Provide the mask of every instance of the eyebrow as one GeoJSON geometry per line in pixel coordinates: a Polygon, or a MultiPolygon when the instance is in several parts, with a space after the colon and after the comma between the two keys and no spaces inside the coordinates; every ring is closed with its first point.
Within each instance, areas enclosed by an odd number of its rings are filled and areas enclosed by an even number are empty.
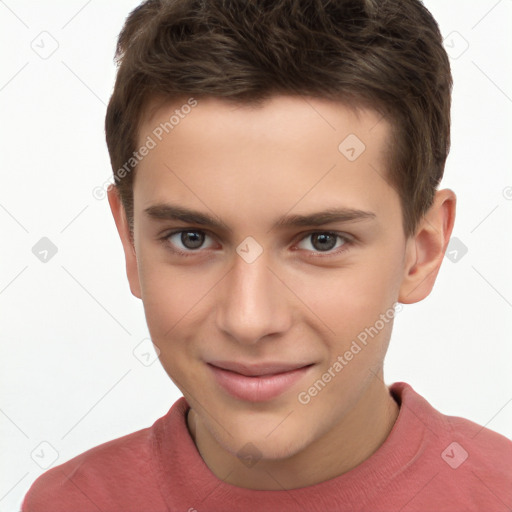
{"type": "MultiPolygon", "coordinates": [[[[376,218],[376,214],[373,212],[350,208],[330,208],[321,211],[303,215],[294,214],[292,215],[284,215],[275,222],[273,228],[282,227],[292,227],[321,226],[325,224],[337,222],[353,222],[376,218]]],[[[231,228],[221,220],[215,216],[168,203],[160,203],[148,207],[143,212],[151,218],[159,220],[176,220],[191,224],[201,225],[220,230],[231,231],[231,228]]]]}

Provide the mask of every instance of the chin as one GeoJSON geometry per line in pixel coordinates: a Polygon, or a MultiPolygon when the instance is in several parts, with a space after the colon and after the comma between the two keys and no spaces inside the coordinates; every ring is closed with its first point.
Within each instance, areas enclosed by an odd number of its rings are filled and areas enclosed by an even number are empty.
{"type": "Polygon", "coordinates": [[[291,425],[275,427],[279,422],[274,423],[275,431],[265,429],[250,427],[244,428],[242,423],[239,429],[230,436],[223,431],[220,438],[215,435],[220,445],[229,452],[238,457],[242,456],[247,452],[257,458],[265,459],[270,461],[283,460],[294,456],[305,449],[314,439],[314,431],[308,431],[306,425],[291,425]]]}

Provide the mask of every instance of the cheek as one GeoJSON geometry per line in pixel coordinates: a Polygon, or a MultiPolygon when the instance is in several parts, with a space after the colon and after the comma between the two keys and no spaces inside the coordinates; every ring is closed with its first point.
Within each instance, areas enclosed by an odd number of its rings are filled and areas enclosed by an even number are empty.
{"type": "Polygon", "coordinates": [[[198,355],[194,352],[196,345],[192,342],[201,323],[197,317],[201,298],[205,291],[199,290],[196,282],[190,287],[190,280],[173,269],[149,265],[141,274],[141,281],[142,297],[147,326],[154,345],[158,348],[160,363],[173,382],[182,390],[184,382],[188,382],[188,374],[191,370],[190,361],[195,361],[198,355]]]}
{"type": "Polygon", "coordinates": [[[146,319],[153,341],[159,344],[167,343],[169,339],[181,339],[174,334],[185,324],[189,317],[194,315],[194,311],[207,291],[201,284],[200,280],[194,279],[192,284],[190,276],[178,268],[145,258],[141,258],[141,264],[139,270],[142,298],[146,319]]]}
{"type": "Polygon", "coordinates": [[[297,280],[295,291],[316,317],[322,321],[325,327],[333,336],[337,335],[342,337],[351,336],[359,329],[373,323],[395,303],[397,294],[397,289],[395,276],[382,266],[375,269],[368,267],[355,267],[326,273],[323,277],[317,275],[297,280]]]}
{"type": "MultiPolygon", "coordinates": [[[[395,310],[394,305],[398,297],[401,269],[400,265],[401,259],[399,244],[376,248],[359,253],[352,259],[347,259],[347,263],[343,268],[331,269],[327,272],[316,272],[295,280],[297,286],[294,290],[312,312],[310,328],[317,332],[319,329],[324,332],[324,341],[330,353],[328,362],[332,363],[338,355],[343,355],[356,340],[363,350],[357,356],[358,363],[351,364],[353,369],[364,361],[368,364],[382,357],[385,352],[390,337],[395,310]]],[[[353,352],[358,350],[355,346],[353,352]]]]}

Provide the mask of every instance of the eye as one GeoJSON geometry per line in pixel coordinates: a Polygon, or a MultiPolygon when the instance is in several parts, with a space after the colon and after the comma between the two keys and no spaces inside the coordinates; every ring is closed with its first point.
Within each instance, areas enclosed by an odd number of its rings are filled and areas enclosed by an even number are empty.
{"type": "MultiPolygon", "coordinates": [[[[214,247],[214,242],[212,238],[202,230],[189,229],[185,230],[175,231],[162,237],[161,240],[171,251],[179,255],[186,256],[191,256],[201,252],[200,249],[208,249],[214,247]]],[[[348,250],[353,240],[348,236],[333,232],[312,232],[303,237],[296,247],[311,252],[315,255],[323,253],[329,253],[325,255],[335,255],[341,252],[348,250]]]]}
{"type": "MultiPolygon", "coordinates": [[[[317,252],[342,252],[340,251],[333,251],[333,249],[337,249],[348,246],[350,243],[350,239],[346,236],[331,232],[315,232],[313,233],[309,233],[306,237],[302,239],[298,246],[301,249],[317,252]]],[[[342,249],[346,251],[346,248],[342,249]]]]}
{"type": "Polygon", "coordinates": [[[204,247],[203,245],[206,238],[210,238],[207,234],[199,230],[182,230],[167,235],[163,237],[163,241],[172,246],[178,253],[193,252],[198,249],[211,247],[212,245],[204,247]]]}

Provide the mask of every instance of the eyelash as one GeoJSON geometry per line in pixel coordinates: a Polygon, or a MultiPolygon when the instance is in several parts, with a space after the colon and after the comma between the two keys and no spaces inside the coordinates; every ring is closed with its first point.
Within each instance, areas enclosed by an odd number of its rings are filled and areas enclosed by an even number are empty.
{"type": "MultiPolygon", "coordinates": [[[[333,235],[344,242],[342,246],[334,250],[324,252],[320,251],[306,251],[311,253],[308,257],[328,257],[337,256],[349,250],[354,244],[354,239],[346,234],[333,231],[311,231],[304,234],[298,241],[298,243],[315,234],[324,234],[333,235]]],[[[170,250],[171,252],[180,256],[187,257],[195,256],[201,252],[201,249],[185,251],[183,251],[172,246],[169,240],[172,235],[187,232],[200,233],[211,237],[207,231],[196,229],[180,229],[168,233],[159,239],[166,249],[170,250]]]]}

